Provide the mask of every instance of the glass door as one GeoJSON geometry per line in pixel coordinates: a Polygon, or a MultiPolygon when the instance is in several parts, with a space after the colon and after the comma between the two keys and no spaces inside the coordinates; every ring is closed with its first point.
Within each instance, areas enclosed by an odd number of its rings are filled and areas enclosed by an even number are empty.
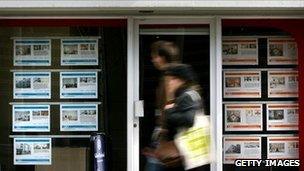
{"type": "MultiPolygon", "coordinates": [[[[158,94],[160,87],[161,72],[152,60],[151,55],[151,44],[158,44],[154,42],[166,42],[176,47],[179,55],[175,60],[192,66],[198,77],[199,83],[202,89],[203,105],[206,113],[210,114],[210,42],[209,25],[197,24],[161,24],[153,25],[146,24],[139,26],[139,56],[140,94],[140,99],[144,101],[144,117],[141,117],[139,121],[139,132],[140,150],[145,153],[146,147],[154,148],[153,139],[152,137],[156,127],[159,118],[161,114],[160,109],[158,94]]],[[[141,153],[140,158],[140,170],[144,171],[146,166],[147,160],[146,156],[141,153]]],[[[204,170],[210,170],[209,166],[204,170]]]]}

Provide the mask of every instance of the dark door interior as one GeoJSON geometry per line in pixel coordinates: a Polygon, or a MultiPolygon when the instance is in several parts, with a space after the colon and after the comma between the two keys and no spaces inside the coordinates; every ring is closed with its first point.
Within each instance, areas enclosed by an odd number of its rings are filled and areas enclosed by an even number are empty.
{"type": "MultiPolygon", "coordinates": [[[[195,26],[196,30],[205,30],[205,33],[189,33],[185,34],[185,30],[190,28],[180,25],[175,27],[181,28],[182,31],[171,33],[172,27],[170,25],[167,33],[151,32],[148,34],[140,34],[139,40],[140,74],[140,99],[144,99],[144,108],[145,116],[140,119],[140,150],[150,145],[151,135],[155,125],[155,111],[156,107],[155,103],[156,99],[155,91],[158,84],[160,74],[158,70],[155,69],[151,61],[150,52],[150,45],[154,42],[160,40],[170,41],[176,43],[180,49],[181,55],[181,59],[182,63],[191,64],[197,74],[199,79],[199,83],[202,88],[202,96],[204,100],[205,112],[209,115],[210,107],[209,103],[210,95],[210,39],[208,31],[206,32],[206,28],[208,30],[208,26],[204,26],[200,27],[195,26]]],[[[145,156],[141,155],[140,160],[140,170],[144,170],[144,168],[146,161],[145,156]]]]}

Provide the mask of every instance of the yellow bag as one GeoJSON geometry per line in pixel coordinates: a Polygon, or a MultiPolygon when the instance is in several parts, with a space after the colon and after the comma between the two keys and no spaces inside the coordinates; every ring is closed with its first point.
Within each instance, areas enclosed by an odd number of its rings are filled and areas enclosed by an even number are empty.
{"type": "Polygon", "coordinates": [[[184,162],[185,168],[186,170],[198,167],[204,165],[209,164],[210,162],[210,125],[209,116],[207,116],[203,114],[196,114],[194,120],[194,125],[191,127],[187,129],[182,130],[176,135],[174,140],[177,147],[179,151],[181,156],[184,158],[184,162]]]}

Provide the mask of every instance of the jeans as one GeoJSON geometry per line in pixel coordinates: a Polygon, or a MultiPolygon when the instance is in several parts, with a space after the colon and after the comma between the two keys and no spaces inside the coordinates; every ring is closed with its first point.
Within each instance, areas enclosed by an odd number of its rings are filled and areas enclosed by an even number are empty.
{"type": "Polygon", "coordinates": [[[155,158],[151,157],[147,157],[147,161],[145,169],[145,171],[164,171],[165,169],[165,167],[155,158]]]}

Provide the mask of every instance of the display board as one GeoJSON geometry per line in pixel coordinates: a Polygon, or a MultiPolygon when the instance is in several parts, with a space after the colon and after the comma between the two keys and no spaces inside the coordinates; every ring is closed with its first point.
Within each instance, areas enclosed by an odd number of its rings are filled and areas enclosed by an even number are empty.
{"type": "Polygon", "coordinates": [[[297,64],[298,60],[297,51],[297,45],[292,37],[288,36],[269,36],[265,35],[261,36],[230,36],[223,36],[222,52],[223,66],[223,130],[224,134],[223,139],[223,147],[224,165],[230,165],[231,168],[235,167],[234,162],[237,159],[298,159],[299,138],[297,136],[299,123],[298,88],[298,75],[297,64]]]}
{"type": "Polygon", "coordinates": [[[268,97],[298,97],[298,72],[293,70],[287,71],[289,70],[283,70],[279,71],[268,71],[268,97]]]}
{"type": "Polygon", "coordinates": [[[100,82],[99,72],[102,72],[100,61],[99,37],[60,37],[38,38],[13,38],[13,63],[15,68],[11,69],[13,86],[13,101],[9,103],[12,105],[12,127],[13,137],[17,136],[13,141],[14,153],[14,165],[50,165],[52,160],[52,137],[60,136],[65,137],[66,132],[74,132],[75,135],[80,135],[83,131],[87,136],[93,131],[99,131],[99,108],[102,108],[101,95],[104,93],[99,93],[99,86],[103,84],[100,82]],[[60,118],[59,122],[53,122],[53,115],[60,118]],[[53,128],[61,132],[56,135],[53,134],[53,128]],[[17,134],[23,134],[23,138],[19,138],[17,134]],[[56,48],[60,47],[60,49],[52,49],[56,48]],[[49,132],[46,136],[45,132],[49,132]],[[73,66],[68,68],[66,66],[73,66]]]}
{"type": "Polygon", "coordinates": [[[61,39],[61,65],[74,65],[78,66],[83,65],[98,65],[98,39],[96,38],[70,38],[68,39],[61,39]]]}
{"type": "Polygon", "coordinates": [[[262,118],[263,111],[262,104],[244,104],[236,103],[234,104],[226,104],[225,107],[224,111],[225,119],[225,131],[262,131],[263,127],[263,116],[262,118]]]}
{"type": "Polygon", "coordinates": [[[252,70],[253,71],[235,70],[226,70],[223,75],[224,79],[224,98],[257,98],[261,97],[261,72],[252,70]]]}
{"type": "Polygon", "coordinates": [[[98,129],[98,114],[97,116],[98,110],[98,105],[96,104],[92,104],[80,103],[78,104],[61,104],[60,107],[60,130],[63,131],[97,131],[98,129]]]}
{"type": "Polygon", "coordinates": [[[223,141],[224,147],[223,149],[224,153],[224,158],[223,163],[228,164],[233,164],[236,158],[237,159],[261,159],[262,150],[261,137],[243,136],[225,136],[223,141]]]}
{"type": "Polygon", "coordinates": [[[297,131],[298,129],[299,112],[298,111],[298,104],[297,102],[293,102],[287,103],[278,102],[277,104],[267,104],[267,117],[266,115],[267,121],[267,130],[272,130],[280,131],[289,130],[293,130],[297,131]]]}
{"type": "Polygon", "coordinates": [[[12,118],[13,122],[12,127],[13,132],[49,132],[50,130],[50,105],[39,105],[32,104],[28,105],[13,105],[12,108],[13,113],[12,118]]]}
{"type": "Polygon", "coordinates": [[[52,142],[51,138],[14,138],[14,145],[13,143],[14,151],[14,164],[17,165],[51,165],[52,157],[52,151],[51,153],[52,146],[52,142]]]}
{"type": "Polygon", "coordinates": [[[281,135],[280,137],[270,137],[272,136],[267,137],[267,158],[270,159],[298,159],[299,157],[299,137],[290,135],[292,136],[281,135]]]}
{"type": "Polygon", "coordinates": [[[98,93],[97,72],[61,72],[60,75],[60,98],[67,99],[65,98],[76,99],[86,99],[97,98],[98,93]]]}
{"type": "Polygon", "coordinates": [[[233,36],[235,37],[223,37],[222,44],[222,52],[223,64],[226,65],[258,65],[258,42],[257,38],[251,37],[245,38],[247,37],[237,37],[233,36]]]}
{"type": "Polygon", "coordinates": [[[37,39],[32,38],[30,39],[26,38],[24,39],[14,39],[14,66],[50,66],[51,64],[51,41],[50,39],[36,38],[37,39]]]}
{"type": "Polygon", "coordinates": [[[273,37],[268,39],[268,57],[267,59],[268,65],[297,65],[298,61],[297,49],[297,45],[294,39],[290,37],[273,37]]]}
{"type": "Polygon", "coordinates": [[[13,91],[15,100],[16,99],[50,99],[51,97],[51,73],[49,72],[14,72],[14,76],[13,80],[14,84],[14,89],[13,91]]]}

